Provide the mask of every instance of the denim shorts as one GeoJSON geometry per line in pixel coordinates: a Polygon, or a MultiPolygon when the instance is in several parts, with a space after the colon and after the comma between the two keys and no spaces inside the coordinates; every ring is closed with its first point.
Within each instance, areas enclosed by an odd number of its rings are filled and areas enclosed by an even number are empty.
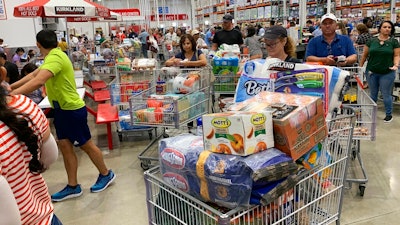
{"type": "Polygon", "coordinates": [[[87,120],[87,114],[88,116],[87,110],[85,106],[79,109],[75,110],[63,110],[54,104],[54,123],[56,131],[57,137],[59,140],[66,139],[70,140],[74,146],[78,147],[84,145],[87,141],[91,139],[91,135],[87,120]]]}
{"type": "Polygon", "coordinates": [[[62,225],[62,223],[55,214],[53,214],[52,221],[51,220],[51,225],[62,225]]]}

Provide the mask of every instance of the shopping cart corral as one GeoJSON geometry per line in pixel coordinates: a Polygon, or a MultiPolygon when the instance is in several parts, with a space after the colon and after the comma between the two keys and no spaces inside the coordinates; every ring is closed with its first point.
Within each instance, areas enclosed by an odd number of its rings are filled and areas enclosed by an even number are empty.
{"type": "Polygon", "coordinates": [[[157,143],[159,139],[170,136],[167,132],[176,129],[182,131],[188,127],[188,123],[192,123],[201,116],[209,112],[210,84],[211,69],[208,66],[200,69],[191,69],[163,68],[156,71],[155,76],[156,84],[148,89],[130,98],[130,113],[132,121],[132,125],[139,126],[146,126],[160,128],[161,132],[156,134],[156,138],[140,153],[138,157],[141,162],[141,167],[146,170],[152,166],[152,162],[158,162],[158,156],[154,151],[153,145],[157,143]]]}
{"type": "MultiPolygon", "coordinates": [[[[170,185],[162,179],[160,170],[157,166],[145,172],[146,196],[148,211],[149,224],[156,225],[167,225],[171,224],[182,225],[241,225],[254,224],[258,225],[279,224],[291,224],[295,225],[310,224],[330,224],[335,221],[339,225],[343,194],[343,190],[347,166],[347,161],[352,138],[352,134],[354,123],[354,114],[340,115],[336,118],[328,121],[329,135],[324,141],[319,165],[305,174],[303,178],[289,191],[267,205],[261,205],[228,209],[205,203],[170,185]]],[[[180,179],[175,181],[180,183],[180,179]]]]}
{"type": "MultiPolygon", "coordinates": [[[[353,134],[353,138],[351,152],[351,157],[352,161],[349,163],[350,173],[347,178],[348,185],[346,188],[350,189],[352,187],[352,183],[357,183],[359,186],[359,192],[360,196],[364,196],[366,185],[368,178],[361,155],[361,141],[375,141],[376,135],[376,127],[377,105],[363,89],[363,76],[361,67],[351,67],[349,68],[345,67],[340,69],[349,70],[351,77],[358,83],[355,93],[352,93],[345,95],[345,102],[344,106],[351,107],[355,114],[356,121],[353,134]],[[357,177],[358,171],[361,171],[361,177],[357,177]],[[352,163],[357,159],[358,164],[352,163]]],[[[343,110],[344,115],[349,111],[343,110]]]]}

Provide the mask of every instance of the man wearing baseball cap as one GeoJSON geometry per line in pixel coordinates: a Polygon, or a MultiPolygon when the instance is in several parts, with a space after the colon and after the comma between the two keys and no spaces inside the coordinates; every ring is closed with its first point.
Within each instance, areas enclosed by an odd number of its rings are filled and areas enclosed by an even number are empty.
{"type": "Polygon", "coordinates": [[[234,30],[233,21],[234,17],[230,14],[226,14],[223,18],[222,29],[216,32],[212,41],[212,50],[216,51],[217,49],[218,51],[219,46],[223,44],[233,45],[234,44],[238,44],[239,46],[243,44],[243,38],[241,32],[235,29],[234,30]]]}
{"type": "Polygon", "coordinates": [[[306,51],[306,62],[319,62],[325,65],[338,66],[348,66],[353,64],[357,61],[357,57],[356,52],[354,48],[353,43],[350,38],[346,35],[341,35],[336,33],[337,21],[337,17],[333,14],[329,13],[322,16],[321,21],[320,28],[322,32],[322,35],[312,38],[310,42],[308,43],[306,51]]]}

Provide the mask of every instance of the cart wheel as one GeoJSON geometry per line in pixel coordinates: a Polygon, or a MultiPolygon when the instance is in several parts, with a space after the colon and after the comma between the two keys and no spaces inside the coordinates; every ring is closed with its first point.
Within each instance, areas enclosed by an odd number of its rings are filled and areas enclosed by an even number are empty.
{"type": "Polygon", "coordinates": [[[122,134],[120,132],[118,135],[120,143],[121,141],[122,143],[123,139],[122,134]]]}
{"type": "Polygon", "coordinates": [[[365,188],[366,188],[364,184],[360,184],[359,186],[360,196],[363,197],[364,196],[365,188]]]}
{"type": "Polygon", "coordinates": [[[148,162],[141,162],[141,168],[144,170],[148,170],[150,167],[148,162]]]}
{"type": "Polygon", "coordinates": [[[164,133],[163,136],[164,138],[168,138],[170,136],[168,134],[164,133]]]}

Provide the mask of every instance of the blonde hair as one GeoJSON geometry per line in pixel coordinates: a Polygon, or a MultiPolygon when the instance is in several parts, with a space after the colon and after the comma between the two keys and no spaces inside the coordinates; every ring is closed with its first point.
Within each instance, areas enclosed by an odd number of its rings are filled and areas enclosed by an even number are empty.
{"type": "Polygon", "coordinates": [[[296,46],[294,40],[290,37],[280,37],[279,40],[282,41],[286,38],[287,39],[286,43],[284,47],[284,52],[290,56],[292,57],[296,57],[296,46]]]}

